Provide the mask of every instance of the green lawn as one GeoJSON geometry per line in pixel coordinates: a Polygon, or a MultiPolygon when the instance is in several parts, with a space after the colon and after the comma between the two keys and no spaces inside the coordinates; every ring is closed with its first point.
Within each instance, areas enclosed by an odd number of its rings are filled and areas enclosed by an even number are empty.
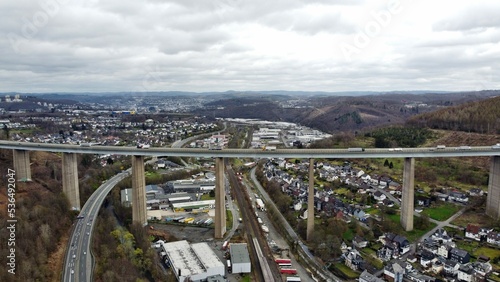
{"type": "Polygon", "coordinates": [[[431,222],[430,224],[429,222],[429,228],[428,228],[424,230],[415,229],[411,231],[402,233],[410,242],[414,242],[421,237],[426,233],[435,227],[437,224],[431,222]]]}
{"type": "Polygon", "coordinates": [[[470,253],[471,254],[473,254],[475,249],[479,247],[479,242],[476,241],[468,242],[464,240],[462,241],[457,241],[456,243],[458,248],[462,249],[470,253]]]}
{"type": "Polygon", "coordinates": [[[232,227],[233,223],[233,216],[231,211],[230,210],[226,210],[226,227],[229,231],[232,227]]]}
{"type": "Polygon", "coordinates": [[[343,232],[342,238],[346,241],[351,242],[354,236],[353,230],[349,229],[344,233],[343,232]]]}
{"type": "Polygon", "coordinates": [[[356,272],[351,269],[344,264],[342,263],[337,263],[333,265],[336,268],[340,271],[347,277],[351,279],[359,277],[359,273],[356,272]]]}
{"type": "Polygon", "coordinates": [[[201,196],[201,201],[206,200],[211,200],[216,198],[214,197],[210,197],[210,194],[208,193],[206,193],[201,196]]]}
{"type": "MultiPolygon", "coordinates": [[[[492,259],[500,256],[500,250],[498,249],[486,247],[480,247],[476,249],[475,250],[472,254],[476,257],[480,257],[478,256],[483,255],[490,257],[488,258],[492,259]]],[[[496,268],[498,269],[498,265],[495,266],[497,266],[496,268]]]]}
{"type": "Polygon", "coordinates": [[[460,207],[451,203],[441,203],[437,205],[430,208],[425,209],[422,213],[427,215],[431,218],[440,221],[444,221],[446,220],[454,214],[459,211],[460,207]]]}
{"type": "Polygon", "coordinates": [[[340,188],[335,190],[334,189],[334,193],[338,194],[339,195],[346,195],[349,191],[349,189],[345,188],[340,188]]]}
{"type": "Polygon", "coordinates": [[[372,208],[365,209],[365,213],[372,215],[377,214],[381,211],[380,210],[374,207],[370,207],[372,208]]]}
{"type": "Polygon", "coordinates": [[[402,229],[400,221],[400,217],[399,213],[394,215],[385,215],[394,222],[395,222],[397,227],[399,227],[396,233],[406,237],[410,242],[413,242],[418,239],[427,232],[436,226],[437,225],[429,221],[429,227],[424,230],[415,229],[411,231],[407,232],[402,229]]]}

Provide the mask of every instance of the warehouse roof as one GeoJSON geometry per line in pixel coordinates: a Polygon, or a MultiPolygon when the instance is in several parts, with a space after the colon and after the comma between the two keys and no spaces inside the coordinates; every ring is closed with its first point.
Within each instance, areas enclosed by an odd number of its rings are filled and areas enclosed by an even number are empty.
{"type": "Polygon", "coordinates": [[[233,265],[239,263],[249,263],[250,259],[247,244],[245,243],[231,243],[230,248],[231,262],[232,260],[233,265]]]}

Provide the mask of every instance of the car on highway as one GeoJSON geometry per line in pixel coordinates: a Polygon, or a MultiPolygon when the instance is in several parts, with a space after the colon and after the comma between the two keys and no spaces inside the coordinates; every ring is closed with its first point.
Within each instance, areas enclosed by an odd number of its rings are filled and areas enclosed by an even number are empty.
{"type": "Polygon", "coordinates": [[[494,149],[500,149],[500,143],[498,143],[494,145],[493,144],[491,148],[494,149]]]}

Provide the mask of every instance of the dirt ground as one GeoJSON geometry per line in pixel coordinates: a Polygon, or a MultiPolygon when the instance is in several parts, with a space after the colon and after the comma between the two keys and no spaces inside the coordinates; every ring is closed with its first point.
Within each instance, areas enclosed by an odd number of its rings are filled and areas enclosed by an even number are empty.
{"type": "Polygon", "coordinates": [[[170,241],[182,240],[186,240],[191,243],[213,241],[214,235],[214,229],[206,227],[184,226],[179,225],[161,224],[152,224],[155,232],[151,232],[152,236],[153,235],[161,236],[161,233],[164,232],[170,236],[162,237],[170,241]]]}

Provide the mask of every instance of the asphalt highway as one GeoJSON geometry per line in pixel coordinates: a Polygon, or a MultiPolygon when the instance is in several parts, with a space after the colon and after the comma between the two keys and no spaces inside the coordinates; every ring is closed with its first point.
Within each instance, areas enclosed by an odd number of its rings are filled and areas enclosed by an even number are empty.
{"type": "Polygon", "coordinates": [[[63,272],[62,281],[91,281],[93,263],[93,259],[90,252],[92,233],[99,210],[104,200],[107,195],[115,185],[130,174],[130,169],[116,175],[101,185],[90,197],[85,204],[76,220],[68,245],[63,272]]]}
{"type": "Polygon", "coordinates": [[[113,146],[99,146],[101,145],[88,146],[61,144],[33,143],[24,142],[6,141],[1,140],[0,143],[0,148],[34,151],[46,151],[68,153],[97,154],[130,155],[155,156],[203,157],[254,158],[271,158],[275,157],[288,158],[346,158],[350,159],[359,158],[401,158],[412,157],[416,158],[437,157],[459,157],[482,156],[500,156],[500,145],[484,146],[470,146],[448,147],[441,148],[435,147],[409,148],[356,148],[334,149],[278,149],[274,150],[252,149],[228,149],[214,150],[194,148],[163,148],[158,147],[144,148],[113,146]]]}

